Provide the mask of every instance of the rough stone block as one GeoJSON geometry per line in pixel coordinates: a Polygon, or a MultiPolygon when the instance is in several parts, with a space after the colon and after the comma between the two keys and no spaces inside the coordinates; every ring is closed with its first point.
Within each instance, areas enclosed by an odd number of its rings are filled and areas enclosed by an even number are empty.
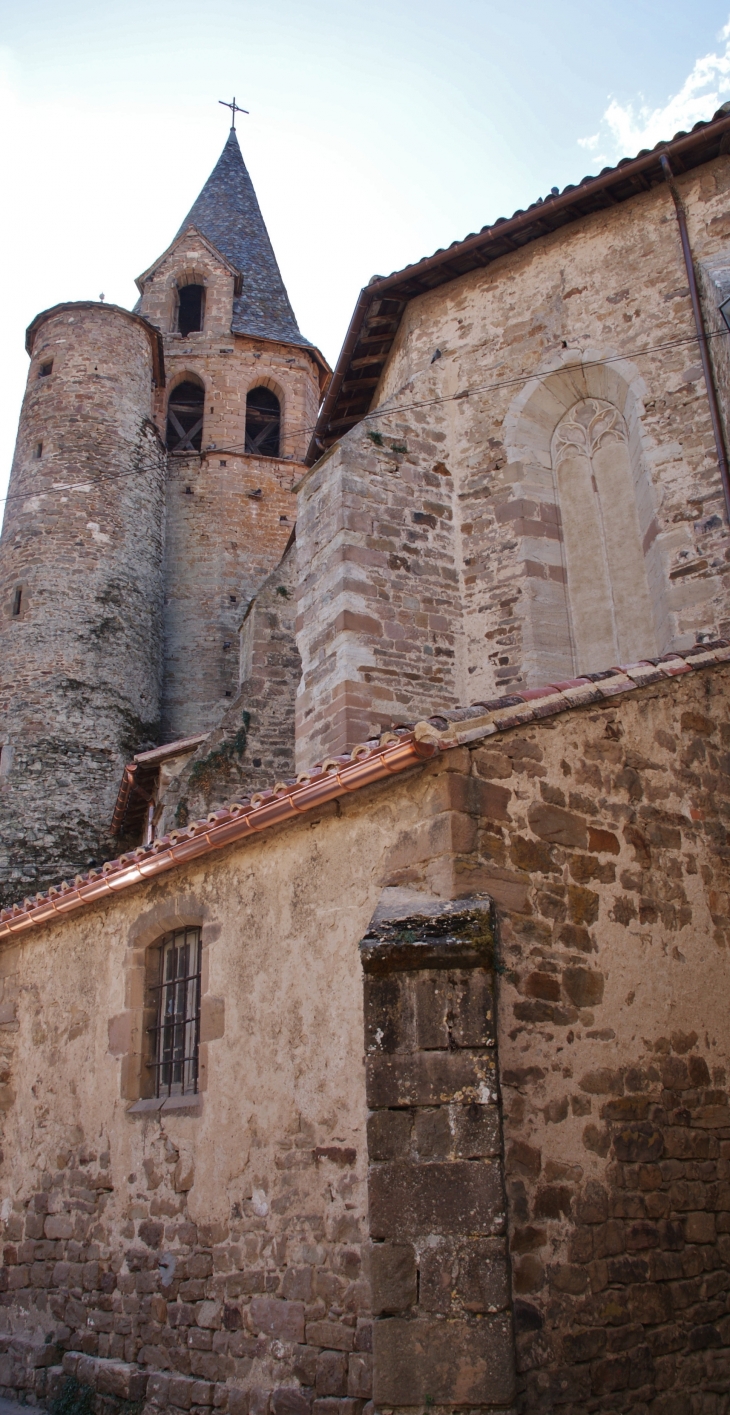
{"type": "Polygon", "coordinates": [[[347,1394],[347,1381],[348,1357],[345,1352],[337,1351],[322,1351],[317,1360],[315,1383],[316,1392],[318,1396],[343,1396],[347,1394]]]}
{"type": "Polygon", "coordinates": [[[372,1355],[367,1353],[356,1353],[349,1356],[348,1377],[348,1396],[354,1398],[369,1398],[372,1393],[372,1355]]]}
{"type": "Polygon", "coordinates": [[[400,1312],[414,1305],[417,1299],[417,1270],[415,1249],[411,1244],[395,1243],[374,1244],[370,1251],[370,1265],[373,1312],[377,1314],[383,1312],[400,1312]]]}
{"type": "Polygon", "coordinates": [[[415,1119],[415,1144],[419,1157],[423,1159],[439,1159],[448,1157],[452,1149],[452,1135],[448,1107],[441,1106],[436,1108],[425,1108],[417,1111],[415,1119]]]}
{"type": "Polygon", "coordinates": [[[236,1387],[228,1387],[228,1409],[229,1415],[249,1415],[249,1391],[236,1387]]]}
{"type": "Polygon", "coordinates": [[[322,1320],[307,1323],[306,1330],[307,1344],[339,1351],[349,1352],[353,1350],[354,1344],[354,1330],[337,1322],[322,1320]]]}
{"type": "Polygon", "coordinates": [[[449,1045],[449,1035],[448,1016],[451,992],[447,975],[438,972],[417,975],[412,982],[415,999],[416,1043],[417,1047],[424,1050],[433,1049],[446,1049],[449,1045]]]}
{"type": "Polygon", "coordinates": [[[293,1387],[280,1387],[272,1392],[270,1399],[270,1407],[271,1415],[311,1415],[312,1409],[312,1399],[300,1389],[293,1387]]]}
{"type": "Polygon", "coordinates": [[[469,1312],[496,1312],[508,1306],[508,1279],[504,1240],[498,1239],[447,1239],[423,1248],[420,1259],[419,1303],[423,1310],[446,1313],[462,1308],[469,1312]]]}
{"type": "Polygon", "coordinates": [[[405,974],[382,976],[367,976],[364,983],[365,1037],[366,1050],[389,1054],[413,1049],[415,1041],[414,993],[411,978],[405,974]]]}
{"type": "Polygon", "coordinates": [[[453,1136],[454,1152],[457,1158],[469,1159],[499,1155],[501,1147],[500,1118],[496,1105],[479,1105],[473,1102],[468,1105],[452,1105],[449,1112],[453,1136]]]}
{"type": "Polygon", "coordinates": [[[496,1217],[503,1212],[502,1184],[498,1166],[487,1161],[471,1162],[456,1161],[425,1163],[394,1162],[372,1167],[369,1176],[371,1234],[373,1238],[393,1238],[414,1237],[428,1233],[489,1233],[496,1217]]]}
{"type": "Polygon", "coordinates": [[[507,1405],[513,1397],[514,1381],[511,1323],[506,1316],[492,1316],[479,1321],[418,1319],[411,1321],[393,1317],[376,1322],[374,1329],[374,1372],[373,1395],[376,1404],[413,1405],[424,1402],[428,1396],[434,1401],[453,1405],[480,1404],[507,1405]]]}
{"type": "Polygon", "coordinates": [[[163,1372],[155,1371],[149,1374],[147,1382],[146,1398],[148,1403],[151,1403],[161,1408],[165,1408],[168,1403],[169,1397],[170,1377],[163,1372]]]}
{"type": "Polygon", "coordinates": [[[99,1394],[111,1395],[126,1399],[139,1399],[144,1395],[147,1382],[146,1373],[140,1372],[139,1368],[125,1363],[109,1362],[99,1359],[96,1364],[96,1388],[99,1394]],[[130,1396],[130,1390],[135,1387],[135,1396],[130,1396]]]}
{"type": "Polygon", "coordinates": [[[558,806],[542,802],[535,802],[528,808],[528,820],[533,831],[537,836],[551,844],[557,844],[576,849],[584,850],[588,847],[586,821],[581,817],[558,806]]]}
{"type": "Polygon", "coordinates": [[[384,1110],[369,1115],[367,1123],[368,1153],[371,1161],[383,1161],[409,1156],[413,1118],[408,1111],[384,1110]]]}
{"type": "Polygon", "coordinates": [[[366,1065],[367,1101],[370,1108],[444,1104],[458,1096],[461,1101],[482,1103],[492,1097],[494,1085],[494,1063],[491,1056],[475,1055],[464,1052],[428,1052],[415,1055],[383,1056],[369,1056],[366,1065]]]}
{"type": "Polygon", "coordinates": [[[250,1311],[251,1320],[255,1331],[287,1341],[301,1343],[304,1339],[304,1303],[273,1298],[254,1297],[251,1302],[250,1311]]]}
{"type": "Polygon", "coordinates": [[[491,975],[480,969],[462,970],[452,975],[452,1002],[451,1035],[455,1046],[464,1048],[485,1046],[494,1038],[494,1002],[491,975]]]}

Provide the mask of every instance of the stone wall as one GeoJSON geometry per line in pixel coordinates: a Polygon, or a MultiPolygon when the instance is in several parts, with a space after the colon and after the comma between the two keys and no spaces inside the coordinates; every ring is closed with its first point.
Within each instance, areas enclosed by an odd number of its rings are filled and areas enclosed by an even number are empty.
{"type": "Polygon", "coordinates": [[[46,1393],[68,1375],[118,1399],[145,1398],[148,1415],[160,1407],[231,1410],[231,1415],[368,1415],[371,1343],[376,1410],[451,1415],[458,1410],[706,1412],[721,1415],[726,1401],[730,1274],[728,1253],[727,920],[728,667],[715,665],[606,699],[589,686],[583,708],[524,724],[517,709],[488,740],[450,749],[424,767],[315,811],[289,826],[202,860],[23,937],[0,953],[0,1101],[3,1123],[0,1211],[5,1243],[0,1298],[9,1389],[46,1393]],[[146,950],[169,928],[196,922],[203,927],[201,1095],[181,1106],[138,1104],[146,950]],[[471,911],[485,895],[496,902],[496,975],[443,920],[471,911]],[[504,1281],[498,1108],[503,1114],[509,1267],[504,1281]],[[510,1407],[511,1315],[515,1318],[517,1387],[510,1407]],[[402,1370],[412,1370],[414,1400],[404,1399],[402,1370]]]}
{"type": "MultiPolygon", "coordinates": [[[[368,417],[314,468],[299,494],[299,545],[310,574],[303,584],[299,643],[304,672],[300,710],[301,760],[343,750],[361,739],[363,724],[397,721],[404,694],[410,693],[409,719],[425,714],[446,697],[453,706],[493,696],[495,690],[537,685],[691,645],[699,635],[727,632],[726,518],[674,207],[669,191],[661,187],[582,221],[410,302],[368,417]],[[554,438],[567,413],[587,423],[602,406],[612,412],[615,432],[591,445],[595,493],[586,467],[580,488],[573,488],[554,438]],[[565,515],[581,491],[585,504],[571,536],[565,515]],[[605,637],[598,621],[613,599],[617,623],[605,637]],[[594,618],[586,633],[579,622],[589,604],[594,618]],[[628,531],[611,542],[610,530],[619,525],[628,531]],[[642,611],[631,614],[632,595],[642,611]]],[[[680,178],[696,260],[709,270],[727,265],[729,156],[680,178]]],[[[704,281],[708,323],[716,329],[718,284],[704,281]]],[[[722,398],[728,401],[722,340],[715,340],[722,398]]]]}
{"type": "Polygon", "coordinates": [[[291,490],[296,468],[282,460],[254,457],[169,457],[165,560],[165,636],[162,725],[163,740],[172,741],[217,727],[237,692],[239,680],[238,632],[245,609],[281,558],[295,523],[295,501],[291,490]]]}
{"type": "Polygon", "coordinates": [[[495,1035],[493,926],[489,901],[472,900],[426,905],[416,892],[388,888],[361,947],[364,968],[368,1115],[370,1262],[373,1315],[374,1398],[377,1410],[419,1410],[433,1406],[505,1409],[514,1396],[514,1371],[495,1035]]]}
{"type": "Polygon", "coordinates": [[[162,548],[165,457],[153,414],[152,331],[140,320],[110,305],[73,304],[58,307],[37,324],[0,545],[0,699],[3,766],[0,781],[0,901],[9,903],[112,853],[109,825],[123,765],[135,751],[152,744],[159,729],[162,608],[162,548]]]}
{"type": "Polygon", "coordinates": [[[294,776],[295,699],[300,673],[300,663],[295,641],[296,587],[296,552],[294,544],[249,604],[238,635],[240,688],[218,725],[162,794],[163,810],[155,826],[158,836],[200,817],[234,799],[239,800],[294,776]]]}
{"type": "Polygon", "coordinates": [[[730,1224],[728,1062],[724,1002],[728,981],[728,670],[668,686],[645,689],[634,701],[582,712],[560,724],[511,734],[474,752],[474,768],[493,794],[491,817],[480,840],[485,864],[467,877],[494,896],[500,916],[502,975],[499,1034],[521,1410],[721,1411],[725,1408],[730,1338],[730,1255],[724,1232],[730,1224]]]}
{"type": "Polygon", "coordinates": [[[191,232],[174,244],[145,284],[140,308],[163,331],[168,372],[168,395],[190,375],[202,382],[205,393],[201,456],[170,456],[167,486],[165,567],[165,635],[162,720],[163,740],[170,741],[217,727],[238,686],[237,635],[243,610],[281,558],[295,524],[296,510],[292,489],[304,470],[302,462],[316,416],[319,392],[319,366],[304,347],[231,335],[234,276],[200,236],[191,232]],[[263,385],[278,395],[282,412],[280,458],[261,458],[244,453],[247,390],[263,385]],[[174,283],[192,269],[207,289],[203,330],[182,336],[174,330],[174,283]]]}
{"type": "Polygon", "coordinates": [[[297,704],[297,762],[302,768],[364,740],[402,720],[446,708],[461,700],[458,652],[461,639],[461,600],[454,550],[453,478],[439,458],[443,436],[416,429],[399,419],[393,436],[384,438],[368,424],[357,429],[315,466],[299,486],[297,533],[299,565],[297,638],[303,664],[297,704]]]}

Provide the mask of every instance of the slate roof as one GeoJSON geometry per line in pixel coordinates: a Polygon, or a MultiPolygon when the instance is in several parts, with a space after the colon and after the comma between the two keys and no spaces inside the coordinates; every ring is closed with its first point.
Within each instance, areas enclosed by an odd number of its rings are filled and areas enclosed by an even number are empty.
{"type": "Polygon", "coordinates": [[[281,275],[250,176],[245,165],[235,131],[231,130],[219,160],[179,230],[178,237],[192,224],[220,251],[243,276],[243,292],[234,302],[231,332],[256,336],[312,347],[299,330],[281,275]]]}
{"type": "Polygon", "coordinates": [[[404,771],[452,748],[481,741],[493,735],[602,702],[687,674],[730,663],[730,642],[722,639],[698,645],[681,655],[673,652],[651,659],[482,701],[415,723],[397,725],[393,731],[356,746],[350,754],[330,758],[293,779],[223,807],[181,829],[172,832],[85,873],[0,912],[0,940],[61,917],[188,862],[296,818],[331,801],[404,771]]]}

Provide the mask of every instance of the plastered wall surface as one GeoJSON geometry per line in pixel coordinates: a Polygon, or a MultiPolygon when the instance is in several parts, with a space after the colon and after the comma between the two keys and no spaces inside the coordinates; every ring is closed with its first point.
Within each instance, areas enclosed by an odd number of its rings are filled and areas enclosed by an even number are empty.
{"type": "MultiPolygon", "coordinates": [[[[55,1389],[64,1349],[149,1371],[149,1406],[227,1408],[241,1415],[363,1415],[369,1396],[368,1222],[376,1244],[389,1241],[399,1203],[426,1252],[428,1205],[394,1184],[380,1193],[376,1233],[367,1215],[362,940],[383,892],[430,901],[490,896],[496,903],[498,936],[496,1081],[503,1101],[511,1305],[487,1307],[491,1330],[500,1311],[514,1311],[518,1411],[724,1412],[727,1400],[730,1111],[727,1088],[727,667],[684,675],[449,752],[420,770],[326,808],[320,814],[29,936],[3,953],[3,1319],[22,1347],[8,1348],[6,1390],[17,1389],[24,1358],[26,1389],[55,1389]],[[202,1113],[125,1114],[136,1093],[143,949],[175,922],[203,923],[202,1113]],[[162,1289],[159,1259],[175,1256],[178,1287],[162,1289]],[[33,1332],[51,1335],[43,1364],[35,1365],[33,1332]],[[172,1385],[170,1371],[206,1386],[172,1385]]],[[[390,1003],[370,1040],[412,1080],[392,1094],[369,1092],[370,1107],[389,1111],[394,1150],[369,1150],[370,1164],[441,1165],[454,1093],[413,1092],[414,1078],[461,1064],[457,1035],[446,1045],[439,989],[414,975],[418,1042],[401,1042],[390,1003]]],[[[407,1256],[400,1289],[379,1306],[384,1379],[397,1380],[386,1323],[411,1320],[407,1256]]],[[[468,1269],[460,1270],[454,1310],[426,1309],[429,1321],[480,1320],[468,1269]]],[[[468,1397],[477,1408],[505,1409],[509,1385],[500,1347],[501,1405],[493,1384],[468,1397]]],[[[459,1400],[427,1405],[425,1389],[411,1405],[378,1400],[378,1411],[454,1410],[459,1400]]],[[[490,1209],[483,1242],[498,1238],[498,1208],[490,1209]]]]}
{"type": "Polygon", "coordinates": [[[108,827],[123,763],[142,741],[153,739],[159,727],[162,626],[162,552],[165,456],[153,416],[151,331],[125,313],[108,306],[69,305],[48,316],[36,332],[0,544],[0,738],[11,763],[0,780],[0,899],[8,902],[110,853],[108,827]],[[51,373],[41,377],[41,366],[52,364],[51,373]]]}
{"type": "MultiPolygon", "coordinates": [[[[23,1230],[39,1237],[34,1275],[24,1265],[31,1250],[20,1245],[18,1270],[8,1277],[10,1328],[67,1329],[74,1349],[142,1364],[185,1380],[165,1386],[163,1404],[207,1406],[227,1401],[226,1382],[247,1393],[233,1408],[266,1410],[271,1390],[316,1385],[320,1349],[334,1353],[337,1380],[368,1378],[368,1301],[361,1279],[366,1167],[363,1056],[362,983],[356,945],[377,897],[370,864],[344,910],[333,874],[324,892],[318,864],[322,837],[335,822],[324,820],[282,843],[275,856],[260,848],[189,876],[117,909],[88,919],[67,946],[63,930],[4,964],[17,973],[19,1029],[6,1034],[15,1051],[13,1077],[37,1075],[36,1093],[14,1080],[18,1096],[7,1116],[5,1150],[20,1221],[9,1218],[5,1238],[21,1237],[27,1186],[36,1191],[23,1230]],[[127,973],[136,938],[148,941],[179,919],[205,919],[204,1038],[202,1115],[127,1116],[121,1076],[134,1034],[135,995],[127,973]],[[157,1263],[164,1252],[175,1258],[175,1278],[169,1290],[162,1287],[157,1263]],[[327,920],[319,912],[329,888],[327,920]],[[29,1285],[42,1281],[43,1296],[29,1285]]],[[[344,867],[354,875],[353,840],[345,845],[344,867]]],[[[360,836],[360,859],[379,847],[360,836]]]]}
{"type": "MultiPolygon", "coordinates": [[[[300,547],[309,570],[302,587],[300,736],[302,760],[357,742],[364,718],[392,723],[407,685],[413,716],[430,709],[440,693],[462,704],[520,685],[532,686],[612,665],[616,648],[631,658],[688,646],[699,633],[723,632],[727,622],[727,570],[721,489],[674,207],[669,191],[658,188],[414,300],[408,306],[369,416],[326,456],[302,485],[299,497],[300,547]],[[599,427],[583,446],[587,514],[597,542],[590,564],[603,565],[617,602],[615,636],[590,638],[581,627],[579,609],[595,592],[595,581],[564,518],[576,495],[561,472],[566,451],[552,440],[565,416],[588,427],[590,414],[607,405],[614,415],[614,433],[607,439],[599,427]],[[620,601],[638,595],[642,612],[622,630],[620,601]],[[633,520],[630,541],[613,548],[606,530],[633,520]]],[[[725,157],[680,180],[695,258],[702,268],[721,265],[728,238],[726,207],[730,160],[725,157]]],[[[710,329],[719,328],[714,281],[703,282],[710,329]]],[[[725,400],[723,354],[718,346],[716,361],[725,400]]]]}

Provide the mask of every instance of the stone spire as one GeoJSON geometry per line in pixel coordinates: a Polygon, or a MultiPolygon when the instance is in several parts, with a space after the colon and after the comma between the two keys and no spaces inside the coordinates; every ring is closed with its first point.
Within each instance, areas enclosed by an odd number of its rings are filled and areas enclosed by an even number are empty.
{"type": "Polygon", "coordinates": [[[231,129],[220,159],[180,228],[178,236],[193,224],[242,273],[244,291],[234,302],[231,332],[308,345],[300,332],[279,269],[251,180],[243,160],[235,130],[231,129]]]}

